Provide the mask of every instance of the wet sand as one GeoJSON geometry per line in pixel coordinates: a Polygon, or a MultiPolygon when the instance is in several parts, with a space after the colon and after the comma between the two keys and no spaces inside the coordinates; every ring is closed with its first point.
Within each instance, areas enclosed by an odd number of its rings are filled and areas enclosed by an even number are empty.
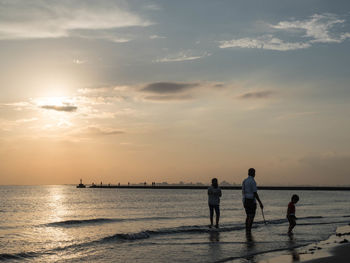
{"type": "Polygon", "coordinates": [[[302,261],[305,263],[349,263],[350,261],[350,243],[345,243],[347,244],[343,244],[334,248],[330,251],[332,255],[327,257],[320,258],[307,261],[302,261]]]}
{"type": "MultiPolygon", "coordinates": [[[[261,259],[256,262],[261,263],[292,263],[296,262],[309,263],[350,263],[350,224],[338,228],[337,233],[331,236],[326,240],[306,246],[307,247],[293,248],[289,249],[288,252],[277,256],[273,254],[268,254],[264,255],[261,259]]],[[[293,236],[289,237],[293,239],[293,236]]]]}

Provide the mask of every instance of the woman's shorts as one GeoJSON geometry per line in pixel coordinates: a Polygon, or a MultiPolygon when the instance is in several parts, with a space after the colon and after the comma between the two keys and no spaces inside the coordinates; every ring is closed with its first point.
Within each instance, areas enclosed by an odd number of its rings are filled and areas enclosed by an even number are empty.
{"type": "Polygon", "coordinates": [[[220,206],[218,205],[211,205],[209,204],[210,213],[213,214],[214,210],[215,210],[216,215],[220,215],[220,206]]]}

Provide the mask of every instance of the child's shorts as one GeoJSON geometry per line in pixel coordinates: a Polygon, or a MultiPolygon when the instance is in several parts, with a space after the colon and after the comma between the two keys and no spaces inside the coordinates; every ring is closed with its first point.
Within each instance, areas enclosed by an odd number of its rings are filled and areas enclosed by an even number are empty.
{"type": "Polygon", "coordinates": [[[287,215],[287,218],[290,224],[296,224],[296,219],[295,215],[287,215]]]}

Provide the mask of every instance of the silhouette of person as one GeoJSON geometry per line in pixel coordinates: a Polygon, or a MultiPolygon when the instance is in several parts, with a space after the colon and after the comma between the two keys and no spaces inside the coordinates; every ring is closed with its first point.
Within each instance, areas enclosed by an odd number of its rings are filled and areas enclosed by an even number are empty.
{"type": "Polygon", "coordinates": [[[245,209],[246,215],[246,232],[251,232],[251,230],[255,215],[256,211],[256,200],[258,201],[261,208],[262,209],[263,209],[263,205],[261,201],[257,192],[257,187],[256,183],[254,179],[255,175],[255,169],[251,167],[248,171],[248,177],[243,181],[242,186],[243,204],[245,209]]]}
{"type": "Polygon", "coordinates": [[[214,211],[215,209],[216,219],[216,223],[215,227],[217,228],[219,227],[220,211],[220,198],[222,195],[222,193],[220,187],[218,186],[218,182],[217,178],[213,178],[212,180],[212,184],[208,189],[208,202],[210,214],[210,223],[211,223],[209,227],[211,228],[213,225],[213,219],[214,211]]]}
{"type": "Polygon", "coordinates": [[[295,215],[295,205],[299,200],[299,196],[295,194],[294,194],[291,199],[290,203],[288,205],[287,214],[287,218],[289,222],[288,234],[292,234],[292,231],[296,224],[296,219],[297,219],[295,215]]]}

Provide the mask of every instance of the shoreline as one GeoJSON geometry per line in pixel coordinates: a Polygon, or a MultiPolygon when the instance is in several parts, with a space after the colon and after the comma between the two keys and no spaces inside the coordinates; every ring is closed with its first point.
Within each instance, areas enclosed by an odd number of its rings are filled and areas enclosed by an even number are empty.
{"type": "Polygon", "coordinates": [[[347,244],[343,244],[336,247],[331,250],[331,255],[327,257],[325,257],[314,259],[308,261],[304,261],[304,263],[348,263],[350,258],[350,245],[348,242],[347,244]]]}
{"type": "Polygon", "coordinates": [[[341,226],[337,228],[336,232],[327,239],[319,242],[296,248],[291,248],[287,249],[282,252],[274,253],[274,252],[261,255],[257,258],[257,263],[285,263],[289,262],[314,263],[348,263],[350,256],[350,223],[346,224],[348,225],[341,226]]]}

